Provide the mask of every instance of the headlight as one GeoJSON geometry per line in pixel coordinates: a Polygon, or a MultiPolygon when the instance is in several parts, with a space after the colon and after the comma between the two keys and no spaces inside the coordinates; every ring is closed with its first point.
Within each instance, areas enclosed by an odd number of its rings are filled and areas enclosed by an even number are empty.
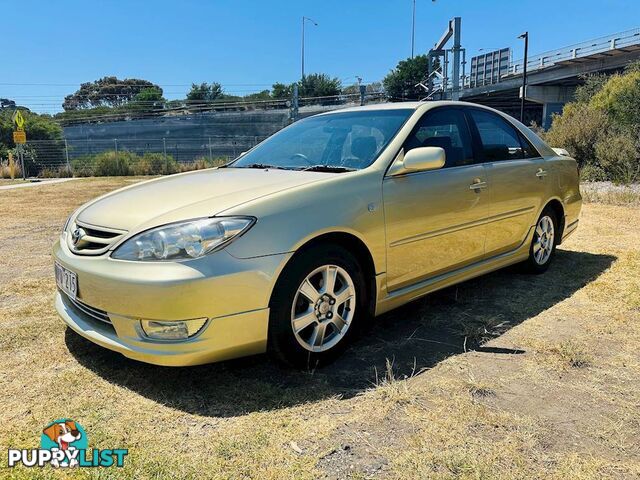
{"type": "Polygon", "coordinates": [[[67,219],[66,222],[65,222],[61,233],[63,234],[66,232],[70,222],[73,215],[72,213],[67,219]]]}
{"type": "Polygon", "coordinates": [[[250,228],[256,220],[251,217],[220,217],[218,218],[208,218],[172,224],[152,229],[137,235],[126,241],[112,253],[112,258],[123,260],[149,261],[198,258],[223,247],[250,228]]]}

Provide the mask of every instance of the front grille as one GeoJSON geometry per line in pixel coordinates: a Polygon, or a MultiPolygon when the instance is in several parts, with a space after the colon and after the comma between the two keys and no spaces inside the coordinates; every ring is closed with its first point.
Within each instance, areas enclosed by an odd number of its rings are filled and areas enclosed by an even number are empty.
{"type": "Polygon", "coordinates": [[[70,227],[67,234],[68,246],[73,253],[81,255],[98,255],[107,251],[110,247],[123,238],[127,232],[125,231],[90,225],[76,220],[70,227]]]}
{"type": "Polygon", "coordinates": [[[106,324],[113,325],[109,317],[107,312],[90,306],[84,303],[77,299],[73,299],[66,294],[62,293],[71,306],[75,308],[78,312],[106,324]]]}

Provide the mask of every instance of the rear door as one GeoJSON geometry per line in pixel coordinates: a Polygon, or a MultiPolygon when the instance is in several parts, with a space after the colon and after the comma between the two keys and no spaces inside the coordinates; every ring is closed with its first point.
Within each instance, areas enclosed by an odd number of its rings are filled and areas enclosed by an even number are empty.
{"type": "Polygon", "coordinates": [[[480,153],[485,166],[488,178],[490,199],[489,214],[486,233],[485,256],[489,258],[514,249],[521,245],[535,221],[545,195],[548,180],[545,161],[523,135],[503,117],[493,112],[477,108],[469,108],[466,112],[475,138],[480,147],[480,153]]]}
{"type": "Polygon", "coordinates": [[[438,170],[409,173],[404,175],[384,177],[383,187],[387,248],[387,286],[390,291],[407,286],[438,274],[453,270],[482,259],[484,252],[485,224],[489,210],[489,201],[485,168],[475,163],[472,139],[464,113],[457,107],[442,107],[427,111],[420,120],[402,148],[406,152],[413,148],[427,146],[437,146],[445,149],[446,161],[445,166],[438,170]]]}

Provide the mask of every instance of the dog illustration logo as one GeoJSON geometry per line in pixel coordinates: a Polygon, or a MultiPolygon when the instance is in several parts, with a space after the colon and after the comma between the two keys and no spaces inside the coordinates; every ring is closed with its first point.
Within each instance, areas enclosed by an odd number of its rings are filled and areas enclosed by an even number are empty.
{"type": "Polygon", "coordinates": [[[88,449],[88,441],[86,432],[78,422],[67,418],[63,418],[49,423],[42,431],[40,438],[40,448],[22,449],[8,448],[8,467],[12,468],[20,464],[26,467],[43,467],[52,466],[58,468],[75,467],[79,468],[100,467],[116,467],[120,468],[124,466],[125,458],[128,454],[128,449],[124,448],[88,449]]]}
{"type": "MultiPolygon", "coordinates": [[[[58,450],[71,453],[77,450],[86,450],[88,442],[86,434],[82,427],[75,421],[67,419],[61,419],[53,422],[44,429],[41,438],[41,448],[54,451],[58,450]]],[[[52,465],[58,467],[73,467],[78,465],[78,459],[66,453],[64,457],[71,460],[65,460],[59,461],[52,459],[52,465]]]]}

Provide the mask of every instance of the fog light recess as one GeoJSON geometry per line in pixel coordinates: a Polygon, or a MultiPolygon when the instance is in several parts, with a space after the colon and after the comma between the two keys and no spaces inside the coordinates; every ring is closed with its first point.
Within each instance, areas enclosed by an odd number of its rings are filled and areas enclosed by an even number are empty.
{"type": "Polygon", "coordinates": [[[177,321],[140,320],[141,329],[148,338],[160,340],[185,340],[198,334],[204,327],[209,319],[201,318],[191,320],[177,321]]]}

